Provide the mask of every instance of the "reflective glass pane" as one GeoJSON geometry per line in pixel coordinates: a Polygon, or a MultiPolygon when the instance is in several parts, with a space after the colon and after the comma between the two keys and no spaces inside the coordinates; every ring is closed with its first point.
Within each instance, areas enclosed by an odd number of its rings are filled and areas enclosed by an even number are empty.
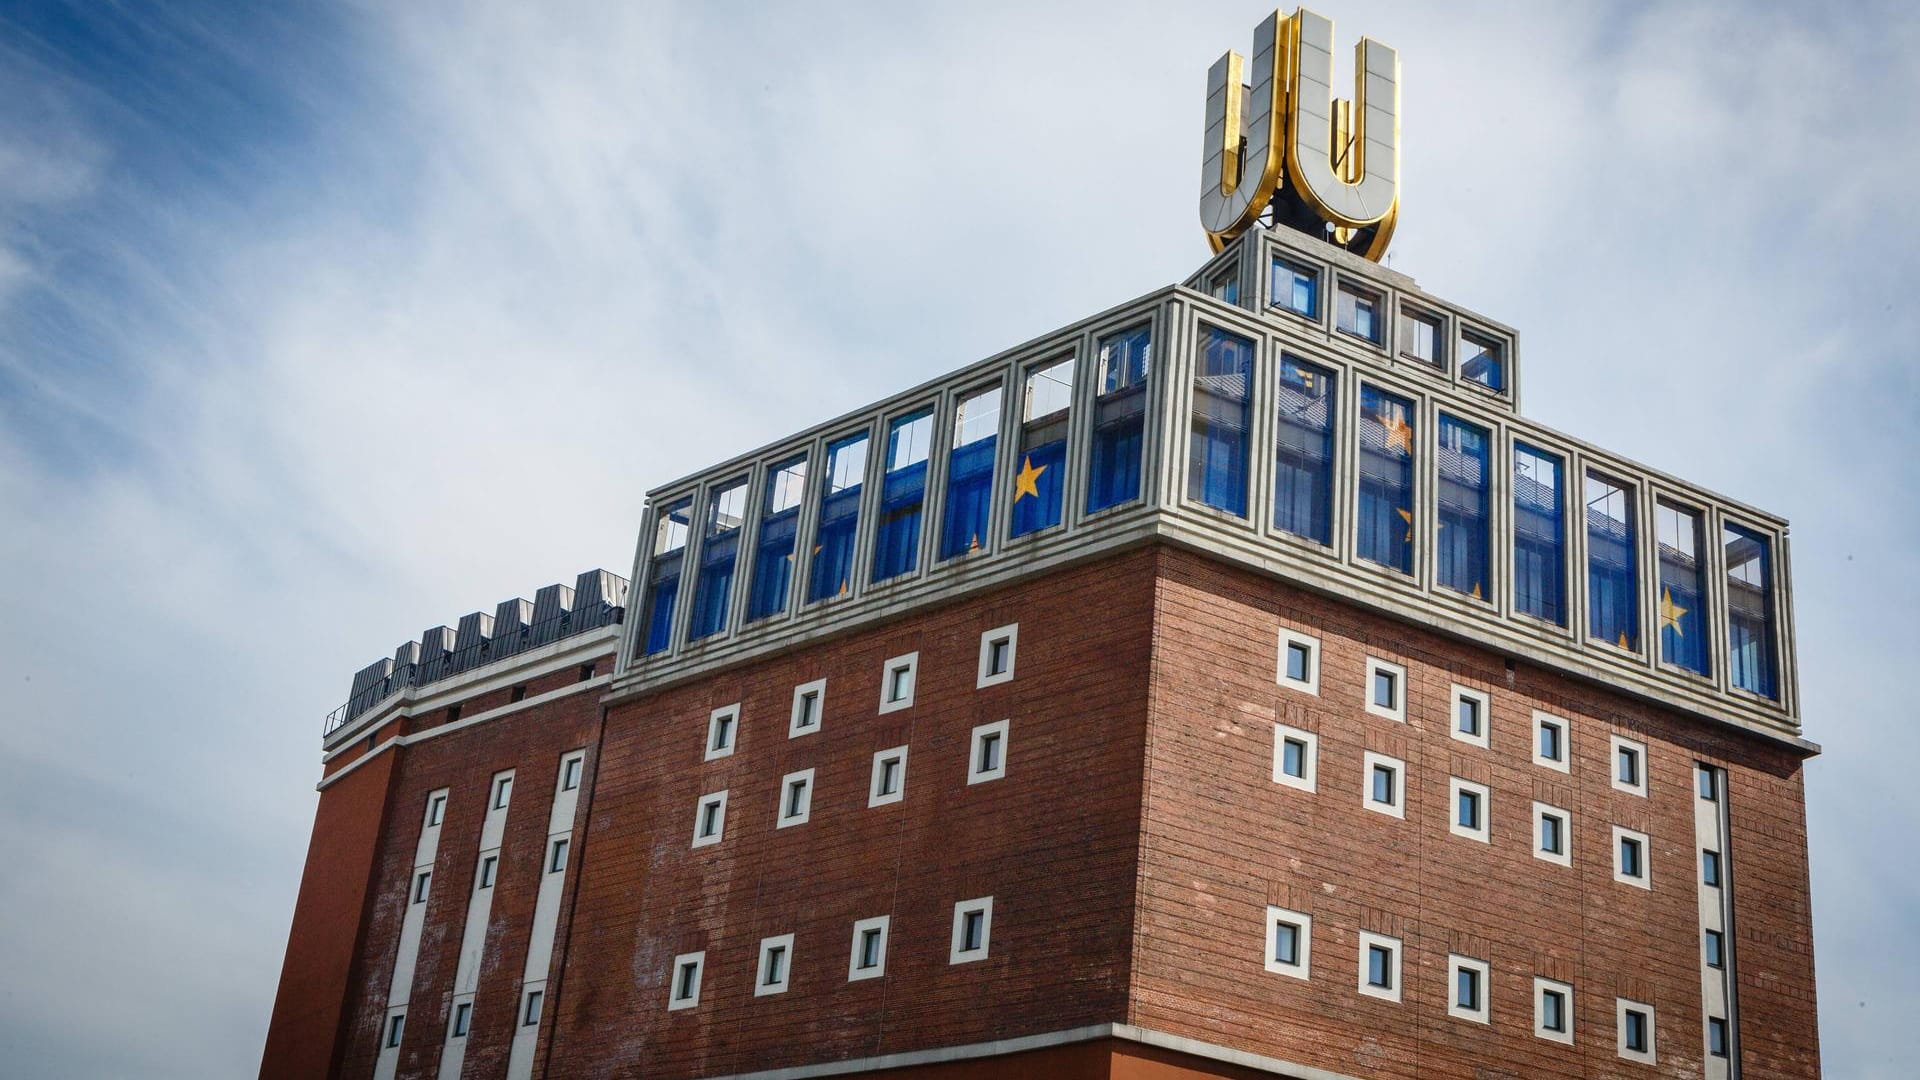
{"type": "Polygon", "coordinates": [[[1565,625],[1564,588],[1565,578],[1563,468],[1561,458],[1516,441],[1514,448],[1513,499],[1514,587],[1517,610],[1559,625],[1565,625]]]}
{"type": "Polygon", "coordinates": [[[1361,386],[1358,525],[1358,557],[1404,573],[1411,573],[1414,530],[1412,502],[1416,437],[1412,402],[1368,385],[1361,386]]]}
{"type": "Polygon", "coordinates": [[[1659,621],[1660,655],[1663,661],[1703,675],[1709,673],[1709,653],[1703,621],[1705,587],[1700,515],[1662,500],[1656,503],[1656,536],[1658,543],[1659,594],[1656,602],[1659,621]]]}
{"type": "Polygon", "coordinates": [[[989,538],[987,534],[1002,397],[999,386],[966,398],[957,405],[954,420],[954,438],[949,460],[940,553],[941,560],[981,550],[989,538]]]}
{"type": "Polygon", "coordinates": [[[1635,550],[1635,519],[1632,488],[1590,472],[1586,479],[1585,494],[1588,553],[1588,580],[1589,636],[1626,650],[1638,651],[1637,568],[1635,550]]]}
{"type": "Polygon", "coordinates": [[[1247,509],[1254,342],[1214,327],[1204,328],[1202,346],[1195,363],[1188,475],[1188,498],[1243,517],[1247,509]]]}
{"type": "Polygon", "coordinates": [[[1487,430],[1444,415],[1439,422],[1437,445],[1439,480],[1438,518],[1435,539],[1439,585],[1484,600],[1489,567],[1490,489],[1490,442],[1487,430]]]}
{"type": "Polygon", "coordinates": [[[1095,402],[1092,437],[1092,454],[1087,509],[1089,513],[1136,500],[1140,494],[1144,416],[1151,351],[1151,327],[1143,325],[1100,339],[1098,358],[1098,395],[1095,402]]]}
{"type": "Polygon", "coordinates": [[[1059,524],[1063,505],[1069,411],[1072,398],[1075,360],[1068,358],[1029,371],[1024,384],[1018,456],[1014,465],[1014,489],[1010,534],[1015,537],[1059,524]]]}
{"type": "Polygon", "coordinates": [[[1731,681],[1735,687],[1768,697],[1776,697],[1771,551],[1769,542],[1762,534],[1730,523],[1723,530],[1724,556],[1727,576],[1728,640],[1731,681]]]}

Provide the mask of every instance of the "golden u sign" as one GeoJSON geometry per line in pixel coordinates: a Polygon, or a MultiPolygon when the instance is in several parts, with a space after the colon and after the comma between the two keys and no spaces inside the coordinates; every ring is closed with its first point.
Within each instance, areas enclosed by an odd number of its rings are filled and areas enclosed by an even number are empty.
{"type": "Polygon", "coordinates": [[[1377,262],[1385,252],[1397,217],[1399,184],[1399,62],[1396,50],[1364,38],[1355,47],[1355,88],[1353,100],[1332,100],[1332,21],[1303,8],[1285,19],[1276,11],[1256,28],[1251,85],[1244,82],[1243,57],[1229,50],[1209,71],[1200,217],[1216,252],[1253,225],[1271,207],[1277,222],[1312,233],[1377,262]]]}

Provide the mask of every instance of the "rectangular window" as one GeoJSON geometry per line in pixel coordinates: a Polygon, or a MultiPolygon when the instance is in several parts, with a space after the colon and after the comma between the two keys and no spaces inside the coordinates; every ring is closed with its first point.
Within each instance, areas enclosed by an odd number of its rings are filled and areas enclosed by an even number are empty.
{"type": "Polygon", "coordinates": [[[1610,745],[1614,760],[1612,783],[1614,789],[1645,797],[1649,794],[1646,773],[1646,745],[1619,735],[1610,736],[1610,745]]]}
{"type": "Polygon", "coordinates": [[[728,791],[720,791],[703,795],[698,802],[692,847],[696,848],[719,843],[723,837],[728,791]]]}
{"type": "Polygon", "coordinates": [[[1519,612],[1559,625],[1565,626],[1565,540],[1562,460],[1558,457],[1517,441],[1513,445],[1514,460],[1513,485],[1514,603],[1519,612]]]}
{"type": "Polygon", "coordinates": [[[428,897],[431,878],[431,871],[421,871],[416,874],[412,896],[412,902],[417,904],[425,902],[428,897]]]}
{"type": "Polygon", "coordinates": [[[1648,839],[1646,835],[1614,826],[1613,830],[1615,854],[1614,878],[1617,882],[1650,889],[1650,878],[1647,860],[1648,839]]]}
{"type": "Polygon", "coordinates": [[[1339,286],[1337,294],[1336,326],[1339,331],[1376,344],[1380,343],[1383,330],[1379,295],[1342,281],[1339,286]]]}
{"type": "Polygon", "coordinates": [[[1727,1022],[1724,1018],[1713,1017],[1708,1019],[1708,1046],[1710,1054],[1715,1057],[1724,1058],[1729,1054],[1728,1044],[1729,1040],[1727,1022]]]}
{"type": "Polygon", "coordinates": [[[1717,888],[1721,885],[1721,862],[1719,852],[1711,850],[1702,850],[1702,882],[1705,886],[1717,888]]]}
{"type": "Polygon", "coordinates": [[[665,652],[671,644],[672,625],[690,524],[692,500],[689,496],[667,506],[656,520],[652,558],[649,567],[645,606],[646,637],[643,652],[645,656],[665,652]]]}
{"type": "Polygon", "coordinates": [[[461,1002],[455,1006],[452,1024],[452,1036],[456,1038],[464,1037],[469,1033],[471,1020],[472,1002],[461,1002]]]}
{"type": "Polygon", "coordinates": [[[481,860],[477,889],[485,889],[493,887],[497,875],[498,855],[487,855],[481,860]]]}
{"type": "Polygon", "coordinates": [[[1718,801],[1719,785],[1717,770],[1713,766],[1702,765],[1697,767],[1697,778],[1699,798],[1709,801],[1718,801]]]}
{"type": "Polygon", "coordinates": [[[820,499],[806,598],[810,603],[847,594],[851,587],[858,533],[860,506],[868,458],[869,436],[864,432],[830,444],[827,449],[827,465],[820,484],[820,499]]]}
{"type": "Polygon", "coordinates": [[[1483,600],[1489,571],[1490,519],[1490,442],[1487,430],[1443,414],[1439,421],[1437,453],[1439,477],[1438,525],[1435,537],[1438,585],[1483,600]]]}
{"type": "Polygon", "coordinates": [[[873,759],[868,807],[874,807],[899,802],[904,797],[904,783],[908,752],[908,747],[900,746],[876,752],[873,759]]]}
{"type": "Polygon", "coordinates": [[[1506,386],[1506,368],[1504,347],[1500,342],[1490,337],[1464,330],[1461,336],[1461,375],[1464,380],[1481,384],[1494,391],[1504,391],[1506,386]]]}
{"type": "Polygon", "coordinates": [[[1358,934],[1359,952],[1359,971],[1358,990],[1362,994],[1396,1002],[1401,1001],[1401,941],[1387,936],[1363,931],[1358,934]]]}
{"type": "Polygon", "coordinates": [[[814,768],[791,773],[783,777],[776,827],[782,828],[804,824],[810,819],[811,798],[815,772],[814,768]]]}
{"type": "Polygon", "coordinates": [[[704,755],[704,760],[712,760],[730,755],[734,752],[740,707],[737,703],[711,711],[704,755]]]}
{"type": "Polygon", "coordinates": [[[438,826],[442,823],[446,802],[446,794],[436,794],[430,798],[427,819],[427,826],[432,827],[438,826]]]}
{"type": "Polygon", "coordinates": [[[494,809],[503,809],[507,807],[510,799],[513,778],[510,774],[499,779],[495,785],[492,805],[494,809]]]}
{"type": "Polygon", "coordinates": [[[1318,639],[1282,627],[1279,632],[1279,663],[1276,680],[1282,685],[1317,695],[1318,685],[1318,639]]]}
{"type": "Polygon", "coordinates": [[[796,737],[818,731],[823,723],[825,680],[821,679],[797,686],[794,691],[790,717],[789,738],[796,737]]]}
{"type": "Polygon", "coordinates": [[[1363,765],[1366,785],[1363,794],[1363,804],[1366,809],[1398,818],[1404,818],[1404,793],[1403,789],[1404,761],[1369,751],[1363,754],[1363,765]]]}
{"type": "Polygon", "coordinates": [[[544,990],[532,990],[527,993],[523,1011],[522,1026],[537,1026],[541,1014],[544,998],[544,990]]]}
{"type": "Polygon", "coordinates": [[[1770,698],[1776,697],[1773,599],[1771,549],[1768,540],[1757,532],[1729,523],[1722,531],[1727,580],[1728,642],[1731,682],[1734,687],[1770,698]]]}
{"type": "Polygon", "coordinates": [[[1214,327],[1204,327],[1204,341],[1195,362],[1187,492],[1188,498],[1241,517],[1247,514],[1252,395],[1255,344],[1248,339],[1214,327]]]}
{"type": "Polygon", "coordinates": [[[1545,1030],[1553,1032],[1563,1032],[1566,1026],[1566,1005],[1564,995],[1558,991],[1549,990],[1543,993],[1542,1008],[1540,1014],[1540,1025],[1545,1030]]]}
{"type": "Polygon", "coordinates": [[[527,684],[520,684],[513,687],[510,692],[510,704],[524,701],[527,695],[528,689],[527,684]]]}
{"type": "Polygon", "coordinates": [[[1491,1020],[1487,999],[1487,983],[1490,978],[1490,967],[1486,962],[1458,955],[1450,955],[1448,963],[1450,990],[1448,1013],[1454,1017],[1484,1024],[1491,1020]]]}
{"type": "Polygon", "coordinates": [[[1313,793],[1317,788],[1317,735],[1312,732],[1276,722],[1272,779],[1274,783],[1313,793]]]}
{"type": "Polygon", "coordinates": [[[1395,721],[1404,722],[1406,717],[1405,683],[1407,670],[1401,665],[1373,657],[1367,657],[1367,687],[1366,712],[1395,721]]]}
{"type": "Polygon", "coordinates": [[[917,667],[917,652],[891,658],[883,666],[881,698],[878,711],[883,714],[908,708],[913,706],[917,667]]]}
{"type": "Polygon", "coordinates": [[[1724,967],[1724,937],[1722,931],[1709,929],[1704,932],[1703,950],[1705,963],[1711,968],[1720,969],[1724,967]]]}
{"type": "Polygon", "coordinates": [[[972,731],[967,782],[970,785],[1004,778],[1006,766],[1006,749],[1010,720],[1001,721],[976,727],[972,731]]]}
{"type": "Polygon", "coordinates": [[[726,629],[748,491],[748,480],[742,476],[738,481],[710,493],[706,513],[706,523],[699,557],[698,578],[694,589],[689,638],[695,641],[726,629]]]}
{"type": "Polygon", "coordinates": [[[984,897],[955,904],[950,954],[950,965],[986,959],[989,955],[993,897],[984,897]]]}
{"type": "Polygon", "coordinates": [[[802,455],[771,466],[767,469],[761,519],[755,545],[753,579],[750,589],[747,617],[749,621],[784,612],[787,608],[793,575],[795,547],[801,507],[804,502],[808,460],[802,455]]]}
{"type": "Polygon", "coordinates": [[[701,989],[705,951],[675,956],[673,963],[668,1007],[670,1011],[695,1007],[698,1003],[701,989]]]}
{"type": "Polygon", "coordinates": [[[1019,628],[1017,623],[991,629],[982,634],[978,662],[976,689],[1010,682],[1014,677],[1019,628]]]}
{"type": "Polygon", "coordinates": [[[591,681],[596,676],[596,663],[588,663],[579,666],[577,681],[583,683],[591,681]]]}
{"type": "Polygon", "coordinates": [[[397,1013],[389,1017],[385,1044],[386,1048],[397,1048],[402,1042],[405,1020],[405,1013],[397,1013]]]}
{"type": "Polygon", "coordinates": [[[894,420],[889,427],[886,470],[883,474],[879,524],[876,532],[872,579],[876,583],[912,572],[916,568],[933,422],[931,409],[894,420]]]}
{"type": "Polygon", "coordinates": [[[1585,494],[1588,547],[1589,613],[1589,636],[1627,651],[1638,651],[1638,615],[1634,496],[1632,488],[1594,473],[1587,474],[1585,494]]]}
{"type": "Polygon", "coordinates": [[[856,981],[879,977],[885,974],[887,938],[889,930],[890,915],[860,920],[854,923],[847,981],[856,981]]]}
{"type": "Polygon", "coordinates": [[[1536,711],[1534,715],[1534,751],[1533,760],[1535,764],[1563,772],[1570,772],[1570,767],[1567,752],[1567,721],[1536,711]]]}
{"type": "Polygon", "coordinates": [[[756,997],[782,993],[788,989],[790,959],[794,942],[794,934],[789,934],[761,939],[758,970],[754,993],[756,997]]]}
{"type": "Polygon", "coordinates": [[[1450,778],[1449,793],[1453,808],[1450,831],[1453,835],[1490,844],[1489,813],[1490,791],[1486,786],[1458,778],[1450,778]]]}
{"type": "Polygon", "coordinates": [[[1403,308],[1400,315],[1399,352],[1402,357],[1445,370],[1446,365],[1442,324],[1439,317],[1403,308]]]}
{"type": "Polygon", "coordinates": [[[1334,373],[1284,355],[1281,360],[1277,412],[1274,524],[1277,529],[1319,544],[1330,544],[1336,398],[1334,373]]]}
{"type": "Polygon", "coordinates": [[[1310,977],[1311,943],[1311,917],[1307,914],[1269,905],[1267,913],[1266,956],[1265,966],[1268,971],[1304,980],[1310,977]]]}
{"type": "Polygon", "coordinates": [[[939,557],[944,560],[982,550],[990,540],[988,529],[1003,395],[999,385],[960,400],[953,418],[953,442],[949,457],[944,514],[939,557]]]}
{"type": "Polygon", "coordinates": [[[1318,318],[1317,300],[1319,279],[1317,270],[1276,257],[1273,263],[1271,283],[1271,304],[1309,318],[1318,318]]]}
{"type": "Polygon", "coordinates": [[[1210,296],[1230,305],[1238,305],[1238,267],[1236,262],[1218,270],[1208,281],[1207,291],[1210,296]]]}
{"type": "Polygon", "coordinates": [[[1484,748],[1489,747],[1490,731],[1490,695],[1484,691],[1476,690],[1455,684],[1451,690],[1452,723],[1450,734],[1456,740],[1484,748]]]}
{"type": "Polygon", "coordinates": [[[1570,813],[1566,810],[1535,801],[1533,807],[1535,825],[1534,854],[1536,858],[1563,866],[1571,866],[1570,813]]]}
{"type": "Polygon", "coordinates": [[[1361,405],[1358,557],[1405,574],[1411,574],[1414,539],[1413,499],[1415,440],[1413,402],[1363,384],[1361,391],[1361,405]]]}
{"type": "Polygon", "coordinates": [[[1658,551],[1659,593],[1658,603],[1660,655],[1661,661],[1705,676],[1709,671],[1708,647],[1703,621],[1705,586],[1700,514],[1660,499],[1655,504],[1658,551]]]}
{"type": "Polygon", "coordinates": [[[558,838],[551,842],[547,869],[549,873],[558,873],[563,872],[567,869],[570,841],[565,838],[558,838]]]}
{"type": "Polygon", "coordinates": [[[1572,985],[1538,977],[1534,977],[1534,1033],[1536,1037],[1567,1044],[1573,1043],[1573,990],[1572,985]]]}
{"type": "Polygon", "coordinates": [[[1092,455],[1087,510],[1088,514],[1136,500],[1140,495],[1145,407],[1151,359],[1151,326],[1144,324],[1100,339],[1092,437],[1092,455]]]}
{"type": "Polygon", "coordinates": [[[561,790],[568,791],[577,789],[580,783],[584,758],[572,757],[564,760],[562,768],[561,790]]]}
{"type": "Polygon", "coordinates": [[[1655,1063],[1654,1011],[1651,1006],[1625,999],[1616,999],[1617,1052],[1620,1057],[1648,1064],[1655,1063]]]}
{"type": "Polygon", "coordinates": [[[1015,476],[1010,533],[1014,538],[1059,524],[1062,516],[1069,414],[1073,393],[1074,359],[1070,357],[1029,370],[1024,385],[1018,464],[1015,476]]]}

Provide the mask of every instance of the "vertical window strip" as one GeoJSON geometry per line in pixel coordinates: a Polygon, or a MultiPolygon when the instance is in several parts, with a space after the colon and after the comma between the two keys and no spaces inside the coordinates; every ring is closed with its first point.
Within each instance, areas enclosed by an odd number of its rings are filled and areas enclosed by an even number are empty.
{"type": "Polygon", "coordinates": [[[1218,328],[1207,327],[1203,344],[1195,363],[1188,476],[1188,498],[1242,517],[1247,514],[1249,453],[1254,359],[1254,342],[1218,328]]]}
{"type": "Polygon", "coordinates": [[[832,443],[827,449],[826,468],[821,479],[819,513],[810,565],[807,598],[811,603],[845,594],[850,590],[858,530],[860,506],[868,454],[869,436],[864,432],[832,443]]]}
{"type": "Polygon", "coordinates": [[[1002,405],[1002,390],[997,386],[963,399],[956,408],[953,423],[953,446],[949,457],[944,514],[939,557],[944,560],[982,550],[986,546],[1002,405]]]}
{"type": "Polygon", "coordinates": [[[1283,356],[1281,364],[1277,411],[1274,527],[1319,544],[1331,543],[1331,509],[1333,485],[1334,421],[1336,406],[1335,376],[1330,371],[1283,356]]]}
{"type": "Polygon", "coordinates": [[[1141,325],[1100,339],[1098,354],[1097,395],[1094,407],[1088,514],[1136,500],[1140,497],[1145,409],[1151,350],[1151,325],[1141,325]]]}
{"type": "Polygon", "coordinates": [[[1012,478],[1014,489],[1009,536],[1016,537],[1060,524],[1065,492],[1067,434],[1074,379],[1074,359],[1068,357],[1028,371],[1024,382],[1019,447],[1012,478]]]}
{"type": "Polygon", "coordinates": [[[1513,493],[1514,600],[1517,610],[1557,625],[1565,626],[1565,576],[1564,473],[1562,459],[1521,442],[1514,442],[1513,493]]]}
{"type": "Polygon", "coordinates": [[[1361,395],[1358,557],[1405,574],[1411,574],[1414,533],[1413,504],[1415,437],[1412,402],[1363,383],[1361,395]]]}
{"type": "Polygon", "coordinates": [[[786,611],[793,577],[795,544],[807,477],[807,460],[805,455],[768,467],[755,553],[747,616],[749,622],[786,611]]]}
{"type": "Polygon", "coordinates": [[[743,479],[710,494],[693,598],[689,639],[696,640],[721,631],[726,627],[739,543],[746,510],[747,480],[743,479]]]}
{"type": "Polygon", "coordinates": [[[669,505],[656,520],[654,549],[650,567],[646,603],[646,635],[643,654],[652,655],[666,651],[671,644],[672,626],[691,518],[691,497],[669,505]]]}
{"type": "Polygon", "coordinates": [[[1438,517],[1435,540],[1438,559],[1438,579],[1440,586],[1486,600],[1489,563],[1490,491],[1490,439],[1487,430],[1445,415],[1440,418],[1437,445],[1439,480],[1438,517]]]}
{"type": "Polygon", "coordinates": [[[877,583],[912,572],[916,567],[925,497],[932,424],[932,410],[925,410],[894,420],[889,427],[886,470],[883,476],[871,580],[877,583]]]}
{"type": "Polygon", "coordinates": [[[1661,500],[1656,503],[1656,536],[1658,543],[1659,592],[1657,605],[1661,661],[1704,675],[1709,673],[1708,645],[1703,616],[1705,587],[1700,514],[1661,500]]]}
{"type": "Polygon", "coordinates": [[[1591,472],[1585,481],[1585,511],[1588,546],[1588,636],[1631,652],[1638,652],[1638,609],[1634,498],[1633,488],[1591,472]]]}
{"type": "Polygon", "coordinates": [[[1772,698],[1776,696],[1771,544],[1759,532],[1729,523],[1722,530],[1727,582],[1729,669],[1733,687],[1772,698]]]}

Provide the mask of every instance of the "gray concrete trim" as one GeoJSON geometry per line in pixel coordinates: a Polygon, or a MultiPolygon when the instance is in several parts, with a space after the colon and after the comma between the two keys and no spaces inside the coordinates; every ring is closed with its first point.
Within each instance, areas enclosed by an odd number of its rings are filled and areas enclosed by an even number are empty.
{"type": "Polygon", "coordinates": [[[1108,1039],[1117,1039],[1226,1064],[1255,1069],[1292,1080],[1358,1080],[1350,1076],[1159,1031],[1124,1024],[1106,1023],[1028,1036],[848,1060],[716,1076],[710,1080],[800,1080],[1005,1056],[1042,1049],[1108,1039]]]}

